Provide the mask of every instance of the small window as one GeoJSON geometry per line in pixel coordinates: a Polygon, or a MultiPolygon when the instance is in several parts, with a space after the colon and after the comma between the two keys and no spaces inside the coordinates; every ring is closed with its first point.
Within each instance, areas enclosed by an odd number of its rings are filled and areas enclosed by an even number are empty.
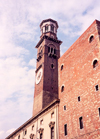
{"type": "Polygon", "coordinates": [[[54,139],[54,127],[52,127],[51,130],[51,139],[54,139]]]}
{"type": "Polygon", "coordinates": [[[66,137],[67,133],[67,124],[65,124],[64,127],[64,134],[66,137]]]}
{"type": "Polygon", "coordinates": [[[42,54],[43,50],[42,49],[42,45],[39,50],[39,54],[42,54]]]}
{"type": "Polygon", "coordinates": [[[34,124],[32,127],[32,130],[34,130],[34,124]]]}
{"type": "Polygon", "coordinates": [[[48,53],[50,53],[50,47],[48,47],[48,53]]]}
{"type": "Polygon", "coordinates": [[[20,139],[20,135],[19,134],[18,139],[20,139]]]}
{"type": "Polygon", "coordinates": [[[83,118],[81,116],[79,119],[80,129],[83,129],[83,118]]]}
{"type": "Polygon", "coordinates": [[[61,70],[63,70],[63,65],[61,65],[61,70]]]}
{"type": "Polygon", "coordinates": [[[89,43],[90,43],[94,40],[94,36],[92,34],[89,39],[89,43]]]}
{"type": "Polygon", "coordinates": [[[54,48],[54,54],[56,54],[56,50],[54,48]]]}
{"type": "Polygon", "coordinates": [[[99,119],[100,117],[100,108],[98,108],[99,114],[99,119]]]}
{"type": "Polygon", "coordinates": [[[64,86],[61,87],[61,92],[64,92],[64,86]]]}
{"type": "Polygon", "coordinates": [[[54,112],[51,113],[51,118],[54,118],[54,112]]]}
{"type": "Polygon", "coordinates": [[[25,130],[25,136],[27,134],[27,130],[25,130]]]}
{"type": "Polygon", "coordinates": [[[45,26],[45,32],[48,32],[48,26],[45,26]]]}
{"type": "Polygon", "coordinates": [[[51,31],[54,32],[54,27],[55,26],[51,25],[51,31]]]}
{"type": "Polygon", "coordinates": [[[27,130],[24,130],[24,137],[27,133],[27,130]]]}
{"type": "Polygon", "coordinates": [[[40,122],[40,125],[43,125],[43,118],[40,122]]]}
{"type": "Polygon", "coordinates": [[[99,90],[99,86],[97,84],[95,87],[96,92],[97,91],[99,90]]]}
{"type": "Polygon", "coordinates": [[[93,68],[96,68],[98,66],[98,62],[99,61],[95,60],[93,62],[93,68]]]}
{"type": "Polygon", "coordinates": [[[51,68],[54,69],[54,64],[51,64],[51,68]]]}
{"type": "Polygon", "coordinates": [[[78,96],[78,103],[80,100],[80,96],[78,96]]]}
{"type": "Polygon", "coordinates": [[[54,52],[52,47],[51,50],[52,55],[54,52]]]}
{"type": "Polygon", "coordinates": [[[64,110],[66,110],[66,105],[64,105],[64,110]]]}

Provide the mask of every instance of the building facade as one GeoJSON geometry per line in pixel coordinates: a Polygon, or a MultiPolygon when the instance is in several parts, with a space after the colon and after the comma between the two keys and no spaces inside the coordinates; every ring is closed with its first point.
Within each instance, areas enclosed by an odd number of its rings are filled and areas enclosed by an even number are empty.
{"type": "Polygon", "coordinates": [[[32,117],[15,131],[5,139],[100,139],[100,93],[99,89],[100,83],[100,67],[99,63],[100,59],[100,21],[95,20],[91,25],[60,58],[60,46],[62,42],[57,38],[57,33],[58,25],[57,21],[51,19],[47,19],[42,21],[40,25],[41,32],[40,41],[36,44],[37,52],[36,73],[36,77],[34,94],[34,98],[33,113],[32,117]]]}
{"type": "Polygon", "coordinates": [[[92,23],[92,24],[77,40],[64,54],[59,60],[59,97],[60,101],[59,108],[59,139],[66,139],[64,138],[71,139],[100,139],[100,88],[99,90],[100,82],[100,22],[96,20],[92,23]]]}

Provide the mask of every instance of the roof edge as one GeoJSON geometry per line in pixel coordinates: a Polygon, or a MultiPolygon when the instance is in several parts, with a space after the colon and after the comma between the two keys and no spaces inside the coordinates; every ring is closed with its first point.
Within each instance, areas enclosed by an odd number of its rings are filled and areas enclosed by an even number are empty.
{"type": "Polygon", "coordinates": [[[43,23],[50,21],[56,23],[58,29],[58,26],[59,28],[57,21],[54,20],[50,18],[48,19],[43,20],[40,24],[40,28],[41,27],[43,23]]]}
{"type": "Polygon", "coordinates": [[[14,135],[21,130],[35,119],[40,115],[47,110],[49,109],[47,108],[50,108],[56,104],[60,102],[60,99],[56,99],[46,107],[43,109],[38,113],[32,117],[22,125],[12,133],[7,137],[4,139],[8,139],[14,135]]]}

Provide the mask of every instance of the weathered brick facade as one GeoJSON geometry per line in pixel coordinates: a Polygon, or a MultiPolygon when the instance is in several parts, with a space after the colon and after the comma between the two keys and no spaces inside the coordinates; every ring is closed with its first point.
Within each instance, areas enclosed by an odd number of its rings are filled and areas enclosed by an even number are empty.
{"type": "Polygon", "coordinates": [[[100,108],[100,93],[99,89],[100,83],[100,53],[100,36],[99,38],[100,32],[100,22],[96,20],[93,23],[79,38],[64,54],[59,60],[59,97],[60,101],[59,108],[59,139],[66,139],[64,138],[71,139],[75,139],[73,138],[82,139],[100,139],[100,120],[98,108],[100,108]],[[80,125],[79,118],[82,117],[83,127],[80,127],[80,125]],[[67,124],[67,132],[65,136],[64,129],[64,125],[67,124]],[[93,61],[96,60],[94,68],[93,65],[93,61]],[[63,85],[65,89],[61,90],[61,88],[63,85]],[[97,87],[97,92],[96,89],[95,85],[99,85],[97,87]],[[61,69],[61,65],[63,65],[63,69],[61,69]],[[64,106],[66,106],[66,110],[64,110],[64,106]],[[77,98],[80,97],[79,99],[77,98]]]}

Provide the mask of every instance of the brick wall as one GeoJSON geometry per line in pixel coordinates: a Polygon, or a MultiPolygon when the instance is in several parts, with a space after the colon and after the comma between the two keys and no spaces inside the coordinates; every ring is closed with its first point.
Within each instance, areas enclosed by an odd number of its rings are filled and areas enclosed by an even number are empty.
{"type": "Polygon", "coordinates": [[[90,139],[94,138],[99,139],[100,137],[100,131],[96,131],[100,129],[100,121],[98,109],[100,106],[100,50],[99,52],[100,47],[99,42],[100,22],[98,21],[94,21],[93,23],[79,38],[64,54],[59,60],[59,96],[60,100],[59,111],[59,139],[65,138],[70,139],[74,138],[83,139],[90,139]],[[83,129],[80,129],[79,121],[79,117],[83,117],[83,129]],[[97,67],[93,68],[93,63],[94,59],[97,59],[98,63],[97,67]],[[64,125],[67,124],[67,134],[65,137],[64,132],[64,125]],[[89,39],[89,38],[91,34],[95,37],[94,38],[92,42],[90,44],[89,39]],[[96,84],[97,85],[99,86],[99,90],[97,92],[95,89],[96,84]],[[65,91],[61,92],[61,88],[63,84],[64,86],[64,90],[65,91]],[[63,106],[66,105],[66,109],[64,112],[64,110],[63,106]],[[63,70],[61,70],[61,66],[63,63],[63,70]],[[78,101],[78,96],[80,96],[80,101],[78,101]]]}

